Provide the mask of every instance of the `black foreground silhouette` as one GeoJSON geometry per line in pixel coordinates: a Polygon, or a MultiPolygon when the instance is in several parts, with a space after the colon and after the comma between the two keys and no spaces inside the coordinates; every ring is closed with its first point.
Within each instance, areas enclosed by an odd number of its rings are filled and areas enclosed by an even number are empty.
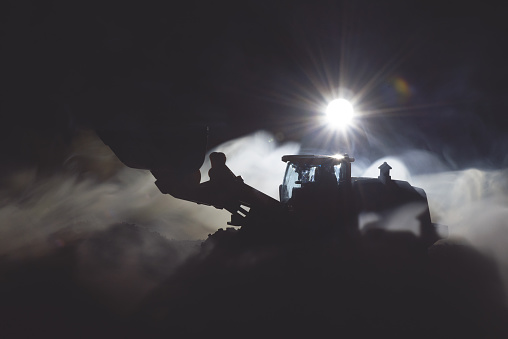
{"type": "Polygon", "coordinates": [[[289,236],[277,239],[277,234],[266,233],[263,241],[256,240],[245,230],[222,229],[209,238],[194,255],[186,256],[184,252],[196,250],[196,243],[182,243],[172,242],[135,225],[119,224],[106,231],[67,244],[49,255],[12,266],[2,265],[1,304],[4,338],[41,337],[141,337],[321,337],[336,336],[366,338],[375,335],[418,338],[468,337],[501,338],[505,336],[507,314],[502,286],[494,263],[468,246],[441,241],[424,251],[419,250],[413,235],[382,231],[361,236],[354,245],[342,243],[338,238],[306,237],[289,236]],[[83,269],[83,261],[87,262],[85,274],[102,280],[93,288],[78,272],[83,269]],[[151,247],[141,246],[148,238],[151,247]],[[153,282],[153,287],[146,289],[147,281],[153,282]],[[152,246],[158,247],[158,251],[149,251],[152,246]],[[114,274],[124,269],[123,275],[114,274]]]}

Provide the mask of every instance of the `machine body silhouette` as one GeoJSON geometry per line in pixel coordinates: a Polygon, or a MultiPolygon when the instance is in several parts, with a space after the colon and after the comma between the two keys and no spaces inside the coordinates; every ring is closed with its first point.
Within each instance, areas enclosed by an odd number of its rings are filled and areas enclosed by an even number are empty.
{"type": "Polygon", "coordinates": [[[279,188],[280,202],[273,198],[246,184],[241,177],[234,174],[227,166],[225,154],[216,152],[210,153],[211,168],[208,173],[210,180],[200,183],[200,170],[176,171],[172,164],[158,164],[154,166],[154,162],[134,160],[136,153],[126,151],[126,143],[102,134],[102,138],[125,164],[132,167],[149,169],[156,179],[155,183],[161,192],[177,198],[226,210],[231,213],[231,220],[228,224],[232,226],[239,226],[251,235],[268,229],[272,232],[279,230],[283,233],[304,234],[305,238],[310,234],[326,236],[334,235],[345,241],[352,241],[367,232],[390,228],[380,220],[391,213],[399,212],[408,206],[419,213],[412,218],[419,222],[419,227],[412,232],[426,248],[438,240],[437,225],[432,224],[426,195],[423,189],[411,186],[408,182],[391,179],[389,172],[391,168],[386,162],[380,166],[379,178],[351,177],[351,165],[355,159],[347,154],[339,155],[284,155],[281,160],[288,163],[283,181],[279,188]],[[377,219],[368,223],[359,224],[360,215],[376,215],[377,219]]]}

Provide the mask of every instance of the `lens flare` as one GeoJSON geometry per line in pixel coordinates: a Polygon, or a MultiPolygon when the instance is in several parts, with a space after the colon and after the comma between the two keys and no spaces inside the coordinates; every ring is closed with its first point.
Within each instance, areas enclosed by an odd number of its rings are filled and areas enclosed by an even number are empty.
{"type": "Polygon", "coordinates": [[[336,99],[331,101],[327,107],[325,112],[327,117],[328,122],[331,126],[336,127],[344,127],[348,125],[352,121],[354,114],[354,110],[352,104],[348,101],[344,99],[336,99]]]}

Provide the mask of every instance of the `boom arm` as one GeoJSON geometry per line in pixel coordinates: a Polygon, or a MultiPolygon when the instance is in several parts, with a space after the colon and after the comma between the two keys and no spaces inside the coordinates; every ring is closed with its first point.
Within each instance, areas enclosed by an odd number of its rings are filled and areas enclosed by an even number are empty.
{"type": "Polygon", "coordinates": [[[194,202],[200,204],[210,205],[220,209],[225,209],[232,214],[231,220],[228,224],[236,226],[244,226],[250,224],[254,219],[258,222],[261,219],[269,219],[279,214],[282,210],[280,202],[244,183],[241,176],[237,176],[226,166],[226,156],[222,153],[215,152],[210,154],[210,158],[212,166],[208,173],[211,180],[199,184],[200,176],[198,172],[184,178],[177,177],[171,169],[164,169],[150,170],[157,180],[155,183],[161,192],[165,194],[169,194],[177,198],[194,202]]]}
{"type": "Polygon", "coordinates": [[[206,150],[207,136],[207,128],[202,126],[186,125],[178,124],[170,128],[160,129],[153,128],[148,129],[141,126],[134,128],[97,130],[98,135],[114,152],[123,163],[129,167],[150,170],[156,179],[155,183],[162,193],[169,194],[176,198],[228,210],[232,215],[230,225],[243,226],[249,224],[254,220],[260,225],[268,218],[279,215],[282,210],[280,202],[244,183],[242,178],[234,174],[226,165],[226,156],[222,153],[211,153],[210,158],[212,167],[209,172],[210,181],[200,183],[201,175],[199,169],[203,162],[206,150]]]}

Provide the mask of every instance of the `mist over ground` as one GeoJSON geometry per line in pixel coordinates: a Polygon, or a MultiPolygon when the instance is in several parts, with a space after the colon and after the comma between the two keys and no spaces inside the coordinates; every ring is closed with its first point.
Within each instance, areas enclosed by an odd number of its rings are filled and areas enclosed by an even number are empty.
{"type": "MultiPolygon", "coordinates": [[[[219,228],[224,228],[229,220],[229,212],[172,198],[159,192],[149,171],[131,169],[120,164],[112,152],[92,132],[83,131],[59,172],[49,176],[37,177],[37,169],[27,169],[12,176],[9,187],[2,191],[0,252],[3,263],[22,259],[42,257],[55,250],[110,230],[122,223],[129,223],[170,240],[202,240],[219,228]]],[[[391,174],[393,179],[409,181],[413,185],[423,188],[427,193],[433,222],[448,226],[449,239],[472,245],[481,252],[495,259],[508,289],[508,255],[505,244],[508,234],[506,222],[508,216],[507,201],[508,174],[506,170],[481,170],[472,168],[459,171],[448,170],[446,165],[431,153],[420,150],[411,150],[396,156],[389,156],[372,161],[357,153],[352,176],[378,177],[377,167],[385,161],[393,167],[391,174]]],[[[278,187],[284,174],[285,164],[280,160],[283,154],[296,154],[300,151],[298,143],[279,143],[272,134],[260,131],[242,138],[230,141],[212,150],[224,152],[228,156],[227,164],[236,175],[241,175],[246,183],[278,199],[278,187]]],[[[94,271],[89,259],[92,250],[85,243],[77,253],[79,263],[94,271]]],[[[150,253],[154,251],[150,241],[137,244],[121,244],[117,246],[130,246],[128,252],[150,253]]],[[[109,285],[80,273],[80,277],[99,290],[109,285]]],[[[208,179],[209,160],[207,159],[201,169],[203,181],[208,179]]],[[[190,253],[183,250],[182,259],[190,253]]],[[[118,265],[123,265],[123,259],[118,258],[118,265]]],[[[119,292],[113,289],[109,295],[119,292]]],[[[106,271],[100,275],[109,276],[106,271]]]]}
{"type": "MultiPolygon", "coordinates": [[[[76,145],[67,156],[60,171],[50,176],[38,176],[36,167],[22,170],[3,180],[10,184],[2,190],[2,206],[0,210],[0,217],[3,222],[1,252],[5,255],[29,244],[44,243],[43,238],[68,226],[74,226],[82,231],[101,230],[114,223],[123,222],[133,223],[152,229],[170,239],[184,240],[195,239],[205,239],[207,235],[225,224],[230,219],[227,212],[177,199],[159,192],[149,171],[128,168],[121,164],[108,147],[92,132],[84,131],[76,140],[76,145]]],[[[392,166],[391,175],[393,179],[404,180],[427,191],[433,222],[449,225],[450,236],[474,237],[471,215],[498,223],[508,198],[506,194],[508,182],[506,169],[484,170],[472,168],[461,170],[452,170],[434,154],[423,150],[409,150],[401,154],[391,155],[374,160],[355,154],[356,160],[352,165],[352,176],[378,177],[379,173],[378,166],[386,161],[392,166]]],[[[294,142],[280,143],[271,133],[260,131],[245,137],[230,141],[209,151],[224,152],[227,156],[227,164],[236,175],[242,176],[246,183],[273,197],[278,199],[278,186],[282,181],[286,164],[281,161],[282,154],[298,154],[300,146],[294,142]]],[[[207,157],[201,169],[202,181],[208,180],[209,161],[207,157]]],[[[478,227],[477,232],[486,232],[485,227],[478,227]]]]}
{"type": "MultiPolygon", "coordinates": [[[[66,228],[72,228],[74,232],[86,233],[106,229],[109,225],[122,222],[133,223],[157,232],[169,239],[184,240],[206,239],[207,235],[224,226],[229,219],[229,212],[181,200],[162,194],[154,184],[155,179],[149,171],[132,169],[120,164],[111,150],[93,133],[86,131],[78,138],[78,144],[65,159],[60,170],[48,176],[37,176],[37,167],[19,171],[4,179],[8,186],[2,191],[2,205],[0,209],[1,230],[2,234],[0,252],[2,256],[22,256],[54,245],[45,240],[51,235],[66,228]]],[[[298,153],[298,146],[295,142],[278,145],[272,136],[264,131],[259,133],[224,144],[211,151],[224,151],[228,156],[228,164],[233,171],[244,178],[247,183],[276,198],[278,194],[278,186],[284,174],[285,166],[280,159],[285,154],[298,153]]],[[[202,180],[208,180],[209,159],[202,166],[202,180]]]]}

